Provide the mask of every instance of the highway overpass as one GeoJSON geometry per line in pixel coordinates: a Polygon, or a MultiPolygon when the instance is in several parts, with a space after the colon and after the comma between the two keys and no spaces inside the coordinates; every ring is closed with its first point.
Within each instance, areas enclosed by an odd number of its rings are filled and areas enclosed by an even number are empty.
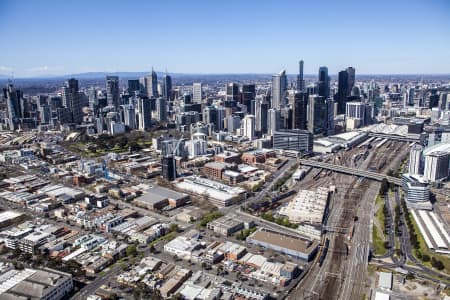
{"type": "Polygon", "coordinates": [[[401,186],[401,179],[399,178],[389,176],[375,172],[368,171],[337,165],[329,163],[322,162],[306,159],[300,159],[300,164],[303,165],[330,170],[341,173],[367,178],[379,181],[386,179],[390,183],[392,183],[396,185],[401,186]]]}

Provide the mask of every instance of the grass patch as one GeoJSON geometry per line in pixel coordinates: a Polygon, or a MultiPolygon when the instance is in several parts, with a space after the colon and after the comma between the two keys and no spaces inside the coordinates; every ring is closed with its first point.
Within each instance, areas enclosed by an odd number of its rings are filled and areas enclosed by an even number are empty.
{"type": "Polygon", "coordinates": [[[386,254],[386,250],[384,246],[384,241],[381,237],[376,226],[374,225],[373,227],[372,236],[374,252],[375,255],[382,255],[386,254]]]}

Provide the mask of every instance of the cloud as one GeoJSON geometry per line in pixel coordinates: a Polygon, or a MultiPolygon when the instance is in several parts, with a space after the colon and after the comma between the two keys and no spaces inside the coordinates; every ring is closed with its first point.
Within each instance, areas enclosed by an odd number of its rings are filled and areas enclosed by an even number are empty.
{"type": "Polygon", "coordinates": [[[34,72],[34,74],[38,74],[48,72],[50,68],[47,66],[40,66],[31,68],[25,70],[25,72],[33,74],[34,72]]]}
{"type": "Polygon", "coordinates": [[[13,68],[6,66],[0,65],[0,72],[9,72],[13,71],[13,68]]]}
{"type": "Polygon", "coordinates": [[[62,69],[61,67],[50,66],[44,65],[43,66],[39,66],[27,68],[22,70],[19,75],[20,76],[26,77],[45,76],[51,76],[59,73],[63,70],[62,69]]]}

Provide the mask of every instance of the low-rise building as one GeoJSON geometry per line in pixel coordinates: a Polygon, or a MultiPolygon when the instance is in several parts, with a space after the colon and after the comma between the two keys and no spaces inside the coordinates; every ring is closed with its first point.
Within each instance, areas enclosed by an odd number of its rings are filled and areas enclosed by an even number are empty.
{"type": "Polygon", "coordinates": [[[196,239],[183,236],[179,236],[164,245],[164,252],[172,254],[177,256],[183,259],[190,259],[194,251],[202,248],[202,243],[196,239]]]}
{"type": "Polygon", "coordinates": [[[212,221],[207,224],[207,228],[215,232],[225,236],[229,236],[238,231],[244,229],[244,222],[236,217],[237,216],[232,215],[228,216],[229,215],[225,216],[224,216],[212,221]]]}
{"type": "Polygon", "coordinates": [[[314,257],[317,252],[318,248],[318,243],[315,241],[310,241],[305,239],[290,235],[280,233],[266,229],[259,229],[253,233],[247,238],[247,242],[280,252],[286,254],[290,255],[297,258],[309,261],[314,257]]]}
{"type": "Polygon", "coordinates": [[[233,187],[211,180],[205,178],[201,178],[196,176],[192,176],[183,178],[183,180],[175,184],[178,189],[195,194],[201,196],[206,196],[212,204],[222,207],[228,206],[245,198],[246,192],[243,188],[237,187],[233,187]]]}
{"type": "Polygon", "coordinates": [[[143,194],[132,202],[139,206],[154,210],[159,210],[167,206],[178,207],[184,205],[189,199],[189,195],[182,193],[177,192],[163,187],[156,186],[146,189],[143,194]]]}
{"type": "Polygon", "coordinates": [[[62,272],[51,269],[32,269],[16,270],[12,269],[0,275],[0,299],[34,299],[57,300],[65,298],[72,291],[73,287],[72,275],[67,273],[62,272]]]}

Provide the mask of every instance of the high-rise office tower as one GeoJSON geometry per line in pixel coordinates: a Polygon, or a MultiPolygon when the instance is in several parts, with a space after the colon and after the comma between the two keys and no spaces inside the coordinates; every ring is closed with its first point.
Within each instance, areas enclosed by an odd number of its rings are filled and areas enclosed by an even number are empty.
{"type": "Polygon", "coordinates": [[[327,136],[335,134],[335,121],[334,123],[335,117],[335,106],[336,106],[334,101],[332,98],[328,98],[327,100],[326,98],[327,115],[326,134],[327,136]]]}
{"type": "Polygon", "coordinates": [[[239,85],[236,83],[228,83],[226,87],[226,97],[224,103],[225,111],[225,115],[228,116],[233,114],[237,109],[237,104],[240,98],[239,89],[239,85]]]}
{"type": "Polygon", "coordinates": [[[172,181],[176,179],[176,163],[175,159],[172,154],[167,156],[163,156],[161,159],[162,175],[162,177],[168,181],[172,181]]]}
{"type": "Polygon", "coordinates": [[[82,123],[83,119],[82,105],[83,106],[81,95],[79,93],[79,85],[78,80],[72,78],[68,80],[67,79],[65,87],[64,86],[62,90],[62,96],[63,104],[72,114],[72,122],[77,123],[82,123]]]}
{"type": "Polygon", "coordinates": [[[303,91],[305,90],[305,84],[303,70],[304,64],[303,60],[300,60],[299,63],[299,73],[297,77],[297,90],[302,92],[303,91]]]}
{"type": "Polygon", "coordinates": [[[167,104],[165,98],[164,98],[161,97],[156,99],[156,107],[157,117],[158,121],[162,122],[167,120],[167,104]]]}
{"type": "Polygon", "coordinates": [[[307,109],[308,110],[307,117],[307,125],[308,131],[314,134],[327,134],[328,123],[327,104],[324,97],[316,95],[310,95],[309,97],[307,109]]]}
{"type": "Polygon", "coordinates": [[[145,88],[147,97],[158,97],[158,85],[157,76],[156,72],[152,69],[152,71],[150,75],[145,77],[144,81],[145,83],[145,88]]]}
{"type": "Polygon", "coordinates": [[[345,70],[338,72],[338,90],[336,98],[338,105],[338,114],[344,114],[345,112],[346,106],[346,102],[347,98],[350,93],[348,89],[349,85],[349,81],[348,72],[345,70]]]}
{"type": "Polygon", "coordinates": [[[425,156],[425,160],[424,175],[425,179],[434,182],[442,180],[447,179],[449,175],[449,163],[450,155],[448,152],[440,151],[434,151],[436,152],[427,153],[425,156]]]}
{"type": "Polygon", "coordinates": [[[239,116],[235,115],[232,115],[225,118],[225,122],[227,123],[227,131],[230,133],[234,134],[236,131],[236,130],[240,128],[241,124],[241,119],[239,116]]]}
{"type": "Polygon", "coordinates": [[[171,99],[172,93],[172,80],[171,76],[167,74],[167,70],[163,78],[162,87],[162,97],[168,101],[172,100],[171,99]]]}
{"type": "Polygon", "coordinates": [[[89,106],[93,111],[98,106],[97,95],[97,90],[94,88],[96,87],[90,87],[87,92],[89,106]]]}
{"type": "Polygon", "coordinates": [[[119,77],[117,76],[107,76],[106,79],[106,86],[107,100],[108,106],[112,106],[118,109],[119,105],[119,77]]]}
{"type": "Polygon", "coordinates": [[[287,88],[287,79],[285,70],[281,70],[278,74],[272,75],[272,103],[271,107],[277,110],[279,110],[285,105],[285,101],[287,88]]]}
{"type": "Polygon", "coordinates": [[[21,92],[20,91],[15,89],[12,84],[8,84],[6,88],[3,89],[4,98],[6,99],[7,109],[8,121],[8,125],[10,130],[14,130],[18,129],[20,121],[20,116],[21,112],[20,105],[21,92]]]}
{"type": "Polygon", "coordinates": [[[444,111],[448,110],[450,109],[449,105],[450,99],[450,94],[445,92],[441,92],[440,96],[439,97],[439,108],[444,111]]]}
{"type": "Polygon", "coordinates": [[[224,119],[226,116],[226,110],[224,107],[220,106],[218,106],[216,112],[216,118],[215,127],[217,131],[223,130],[224,128],[224,119]]]}
{"type": "Polygon", "coordinates": [[[255,129],[258,134],[259,135],[266,134],[268,129],[268,115],[269,105],[268,101],[266,101],[265,97],[261,96],[263,97],[257,97],[255,101],[256,101],[255,106],[255,129]]]}
{"type": "Polygon", "coordinates": [[[217,111],[215,107],[213,106],[208,106],[204,108],[203,113],[203,122],[206,124],[215,124],[217,117],[217,111]]]}
{"type": "Polygon", "coordinates": [[[324,97],[326,100],[329,96],[330,85],[329,83],[328,68],[325,66],[323,66],[319,68],[318,82],[318,92],[319,96],[324,97]]]}
{"type": "Polygon", "coordinates": [[[247,111],[250,111],[251,101],[254,100],[255,100],[256,94],[256,89],[255,84],[244,84],[242,87],[242,104],[246,105],[247,107],[247,111]]]}
{"type": "Polygon", "coordinates": [[[421,175],[423,172],[423,158],[422,151],[423,153],[423,148],[422,146],[418,144],[414,144],[411,148],[410,150],[410,154],[409,163],[408,173],[412,175],[421,175]]]}
{"type": "Polygon", "coordinates": [[[151,104],[150,100],[146,97],[139,97],[137,103],[137,119],[138,129],[142,131],[144,131],[150,129],[152,125],[151,120],[151,104]]]}
{"type": "Polygon", "coordinates": [[[289,101],[291,105],[293,112],[292,111],[293,118],[292,116],[293,123],[291,128],[296,129],[307,130],[307,110],[308,98],[308,94],[305,92],[292,91],[289,95],[289,101]]]}
{"type": "Polygon", "coordinates": [[[346,69],[348,76],[348,89],[349,93],[351,93],[355,84],[355,68],[351,67],[349,67],[346,69]]]}
{"type": "Polygon", "coordinates": [[[246,137],[251,141],[255,138],[255,117],[252,115],[246,115],[242,120],[242,135],[246,137]]]}
{"type": "Polygon", "coordinates": [[[44,104],[39,107],[40,119],[41,124],[49,124],[51,120],[51,110],[49,105],[48,104],[44,104]]]}
{"type": "Polygon", "coordinates": [[[134,106],[130,104],[126,104],[128,105],[123,105],[124,123],[130,130],[136,129],[136,114],[134,106]]]}
{"type": "Polygon", "coordinates": [[[202,101],[202,84],[200,83],[193,83],[193,102],[196,103],[201,103],[202,101]]]}
{"type": "Polygon", "coordinates": [[[280,111],[273,108],[272,108],[268,110],[268,120],[267,124],[268,130],[267,128],[268,134],[268,135],[273,136],[274,132],[278,130],[280,127],[281,120],[281,116],[280,111]]]}
{"type": "Polygon", "coordinates": [[[231,82],[233,83],[228,83],[226,87],[226,101],[236,101],[236,103],[239,99],[239,85],[236,83],[235,83],[231,82]]]}
{"type": "Polygon", "coordinates": [[[139,92],[140,90],[140,83],[138,79],[131,79],[129,80],[128,81],[128,85],[127,89],[128,93],[133,94],[135,92],[139,92]]]}

